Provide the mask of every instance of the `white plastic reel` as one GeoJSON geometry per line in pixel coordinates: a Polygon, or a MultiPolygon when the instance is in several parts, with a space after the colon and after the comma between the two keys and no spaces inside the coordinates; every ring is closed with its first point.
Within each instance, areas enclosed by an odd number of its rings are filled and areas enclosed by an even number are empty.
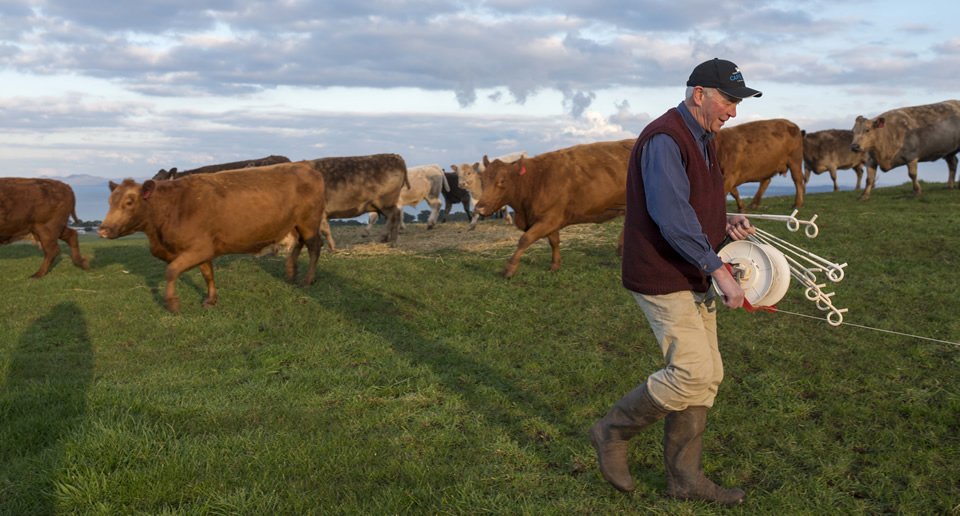
{"type": "MultiPolygon", "coordinates": [[[[771,306],[780,301],[788,289],[791,277],[790,267],[784,255],[772,246],[753,242],[748,240],[730,242],[717,253],[723,262],[731,265],[747,300],[754,306],[771,306]]],[[[723,294],[714,282],[714,287],[719,295],[723,294]]]]}

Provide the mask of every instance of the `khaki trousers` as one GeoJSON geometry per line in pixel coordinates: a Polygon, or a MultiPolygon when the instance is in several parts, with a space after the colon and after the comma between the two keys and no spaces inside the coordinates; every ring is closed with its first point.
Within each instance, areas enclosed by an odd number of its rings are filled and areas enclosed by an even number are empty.
{"type": "Polygon", "coordinates": [[[684,291],[663,295],[645,295],[633,292],[634,296],[644,313],[662,349],[666,366],[648,377],[647,386],[653,398],[664,408],[671,411],[681,411],[690,406],[712,407],[719,385],[723,378],[723,368],[718,346],[716,320],[716,299],[715,292],[711,289],[704,293],[684,291]]]}

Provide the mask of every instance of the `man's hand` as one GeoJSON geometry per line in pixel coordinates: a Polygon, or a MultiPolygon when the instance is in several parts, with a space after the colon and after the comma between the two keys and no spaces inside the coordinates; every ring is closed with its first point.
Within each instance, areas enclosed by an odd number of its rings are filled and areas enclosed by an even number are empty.
{"type": "Polygon", "coordinates": [[[724,305],[731,309],[740,308],[743,304],[745,298],[745,294],[739,283],[731,274],[726,267],[720,267],[711,273],[711,276],[716,283],[723,295],[721,297],[724,305]]]}
{"type": "Polygon", "coordinates": [[[754,234],[756,230],[749,221],[748,218],[742,215],[733,215],[727,217],[726,229],[726,233],[732,240],[741,240],[746,239],[749,235],[754,234]]]}

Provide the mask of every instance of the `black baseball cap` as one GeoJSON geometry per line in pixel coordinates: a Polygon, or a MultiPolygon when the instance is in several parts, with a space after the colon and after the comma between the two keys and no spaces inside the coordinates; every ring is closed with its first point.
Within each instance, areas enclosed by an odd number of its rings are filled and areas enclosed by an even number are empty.
{"type": "Polygon", "coordinates": [[[689,88],[697,86],[715,88],[728,95],[739,99],[762,96],[762,92],[746,87],[742,74],[737,66],[729,61],[716,58],[697,65],[692,72],[686,84],[689,88]]]}

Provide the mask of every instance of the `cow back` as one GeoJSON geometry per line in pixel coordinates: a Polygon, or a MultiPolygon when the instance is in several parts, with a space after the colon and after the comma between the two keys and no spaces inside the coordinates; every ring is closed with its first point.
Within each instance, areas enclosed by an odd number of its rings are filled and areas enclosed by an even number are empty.
{"type": "Polygon", "coordinates": [[[309,160],[313,167],[323,175],[326,191],[326,210],[328,218],[354,217],[370,211],[377,211],[382,207],[396,205],[400,195],[400,191],[406,181],[407,167],[402,157],[396,154],[376,154],[364,156],[331,157],[309,160]]]}
{"type": "Polygon", "coordinates": [[[746,182],[761,181],[785,170],[788,164],[795,165],[799,174],[803,156],[803,136],[798,126],[786,119],[772,119],[744,123],[718,131],[715,135],[718,159],[726,184],[738,185],[746,182]]]}
{"type": "Polygon", "coordinates": [[[70,186],[58,180],[36,178],[0,178],[0,242],[9,242],[25,236],[33,225],[66,226],[75,210],[75,195],[70,186]]]}
{"type": "Polygon", "coordinates": [[[275,155],[271,155],[266,157],[220,164],[215,164],[184,171],[178,171],[175,167],[168,172],[162,169],[152,178],[155,180],[162,180],[175,179],[198,174],[208,174],[231,170],[260,167],[283,163],[291,163],[290,159],[284,156],[275,155]]]}
{"type": "Polygon", "coordinates": [[[156,182],[148,198],[143,200],[147,210],[145,232],[151,240],[151,250],[162,249],[158,257],[167,260],[176,256],[181,250],[210,242],[216,255],[232,253],[254,253],[279,240],[302,224],[318,225],[324,209],[324,178],[307,161],[189,176],[175,181],[156,182]]]}

